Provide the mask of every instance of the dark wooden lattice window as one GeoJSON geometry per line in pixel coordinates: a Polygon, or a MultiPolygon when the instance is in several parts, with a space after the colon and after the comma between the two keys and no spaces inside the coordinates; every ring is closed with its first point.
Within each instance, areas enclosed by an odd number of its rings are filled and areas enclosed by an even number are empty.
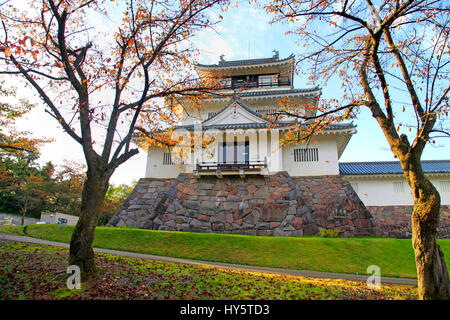
{"type": "Polygon", "coordinates": [[[174,163],[173,161],[171,152],[165,152],[163,155],[163,165],[173,165],[174,163]]]}

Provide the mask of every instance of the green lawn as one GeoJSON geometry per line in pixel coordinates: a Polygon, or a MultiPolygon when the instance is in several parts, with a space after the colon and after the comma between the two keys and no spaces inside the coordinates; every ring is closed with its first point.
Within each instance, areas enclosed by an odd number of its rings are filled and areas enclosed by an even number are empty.
{"type": "MultiPolygon", "coordinates": [[[[330,272],[366,274],[367,267],[372,264],[380,267],[382,276],[406,277],[415,278],[416,274],[413,251],[411,247],[411,240],[407,239],[375,238],[332,238],[310,237],[272,237],[195,233],[144,230],[131,228],[119,228],[97,227],[94,242],[95,247],[151,254],[211,261],[270,267],[330,272]]],[[[29,225],[26,229],[26,234],[33,237],[68,243],[73,230],[72,226],[50,225],[29,225]]],[[[450,238],[437,240],[446,256],[447,265],[450,265],[450,238]]],[[[2,226],[0,232],[22,234],[23,227],[17,226],[2,226]]]]}

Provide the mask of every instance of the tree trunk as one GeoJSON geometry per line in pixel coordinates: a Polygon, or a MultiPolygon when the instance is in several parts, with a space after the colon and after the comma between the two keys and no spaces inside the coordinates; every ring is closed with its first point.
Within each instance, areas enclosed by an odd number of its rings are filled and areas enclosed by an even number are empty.
{"type": "Polygon", "coordinates": [[[79,219],[71,238],[69,253],[69,265],[76,265],[80,267],[82,279],[84,280],[96,275],[97,269],[95,265],[94,256],[92,245],[94,238],[95,228],[97,225],[104,199],[109,183],[109,177],[102,176],[101,174],[91,174],[88,172],[87,178],[84,184],[82,198],[81,210],[79,219]]]}
{"type": "Polygon", "coordinates": [[[440,197],[438,192],[428,179],[424,176],[421,167],[409,171],[409,182],[413,192],[414,204],[414,208],[412,214],[412,241],[415,257],[417,272],[419,297],[424,300],[437,299],[449,299],[449,293],[450,293],[448,273],[444,255],[436,242],[437,228],[439,223],[440,207],[440,197]]]}

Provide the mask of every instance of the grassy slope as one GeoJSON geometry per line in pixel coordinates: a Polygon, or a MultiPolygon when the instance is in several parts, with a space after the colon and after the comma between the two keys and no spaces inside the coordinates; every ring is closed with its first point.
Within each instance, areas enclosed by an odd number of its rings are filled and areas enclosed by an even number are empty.
{"type": "MultiPolygon", "coordinates": [[[[370,238],[339,238],[331,239],[316,237],[270,237],[174,232],[145,230],[129,228],[117,228],[97,227],[96,232],[94,246],[97,247],[150,254],[232,263],[272,267],[344,273],[353,273],[366,274],[366,270],[369,265],[378,265],[381,269],[382,276],[416,277],[413,251],[410,239],[370,238]]],[[[68,243],[74,227],[54,225],[29,225],[26,232],[29,236],[68,243]]],[[[450,266],[450,240],[443,239],[438,241],[446,257],[447,263],[450,266]]],[[[20,234],[23,227],[0,227],[0,231],[20,234]]]]}

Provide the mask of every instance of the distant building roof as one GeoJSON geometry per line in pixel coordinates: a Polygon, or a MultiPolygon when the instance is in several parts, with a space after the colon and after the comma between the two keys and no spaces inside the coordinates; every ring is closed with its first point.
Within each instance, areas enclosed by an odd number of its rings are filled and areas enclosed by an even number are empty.
{"type": "MultiPolygon", "coordinates": [[[[399,161],[387,161],[385,162],[357,162],[339,163],[339,168],[340,174],[345,175],[366,175],[389,174],[404,174],[399,161]]],[[[423,160],[422,165],[423,171],[426,173],[450,173],[450,160],[423,160]]]]}

